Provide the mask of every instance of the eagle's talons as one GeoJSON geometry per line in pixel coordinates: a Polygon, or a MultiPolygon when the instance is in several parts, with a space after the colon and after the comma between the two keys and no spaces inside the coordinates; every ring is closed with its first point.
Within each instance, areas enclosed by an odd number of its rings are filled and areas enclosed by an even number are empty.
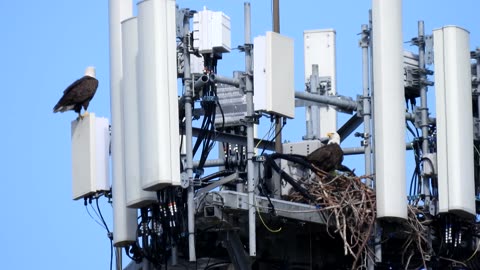
{"type": "Polygon", "coordinates": [[[89,114],[86,110],[83,115],[79,113],[78,115],[80,116],[77,117],[77,121],[83,120],[83,119],[89,115],[89,114]]]}

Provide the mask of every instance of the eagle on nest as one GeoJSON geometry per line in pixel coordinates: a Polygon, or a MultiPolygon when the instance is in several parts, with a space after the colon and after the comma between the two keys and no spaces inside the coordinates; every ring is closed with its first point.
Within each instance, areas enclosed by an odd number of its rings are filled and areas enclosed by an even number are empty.
{"type": "Polygon", "coordinates": [[[329,140],[326,145],[322,146],[306,156],[306,159],[316,167],[321,170],[329,173],[337,170],[345,172],[353,173],[354,172],[342,164],[344,156],[344,153],[340,146],[340,136],[337,132],[332,132],[327,134],[329,140]]]}

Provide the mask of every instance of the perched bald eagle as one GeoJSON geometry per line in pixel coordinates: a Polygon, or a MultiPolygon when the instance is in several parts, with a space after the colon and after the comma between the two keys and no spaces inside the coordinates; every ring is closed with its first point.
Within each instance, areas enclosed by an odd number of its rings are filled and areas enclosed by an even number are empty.
{"type": "MultiPolygon", "coordinates": [[[[327,144],[317,149],[308,155],[306,159],[312,163],[313,165],[326,172],[331,172],[338,169],[342,170],[346,167],[342,165],[344,153],[340,146],[340,137],[338,133],[334,132],[332,133],[328,133],[329,140],[327,144]]],[[[347,171],[350,171],[347,167],[347,171]]]]}
{"type": "Polygon", "coordinates": [[[80,116],[76,119],[81,119],[88,114],[87,110],[89,103],[95,94],[98,86],[98,81],[95,77],[95,67],[87,67],[84,76],[74,82],[64,90],[63,95],[53,109],[54,113],[60,112],[64,112],[69,110],[73,110],[80,116]],[[82,106],[84,108],[85,112],[83,116],[80,114],[82,106]]]}

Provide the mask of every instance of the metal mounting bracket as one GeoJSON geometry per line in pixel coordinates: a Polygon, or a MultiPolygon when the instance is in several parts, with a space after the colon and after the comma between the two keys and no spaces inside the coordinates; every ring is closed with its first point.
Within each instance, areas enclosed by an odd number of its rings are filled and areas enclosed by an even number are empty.
{"type": "Polygon", "coordinates": [[[425,57],[426,63],[427,65],[431,65],[434,63],[434,59],[433,42],[433,35],[427,35],[423,38],[425,39],[425,57]]]}

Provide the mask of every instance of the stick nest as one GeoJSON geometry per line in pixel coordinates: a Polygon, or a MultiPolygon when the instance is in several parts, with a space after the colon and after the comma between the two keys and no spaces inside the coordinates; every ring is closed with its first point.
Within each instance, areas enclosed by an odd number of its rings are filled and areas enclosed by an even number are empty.
{"type": "MultiPolygon", "coordinates": [[[[367,260],[374,261],[374,252],[372,249],[372,242],[368,242],[373,239],[376,216],[376,199],[375,192],[361,181],[367,179],[372,179],[372,176],[352,176],[344,174],[332,175],[317,169],[310,178],[302,180],[302,186],[316,199],[314,203],[308,201],[299,193],[293,190],[289,194],[286,199],[296,202],[308,203],[313,204],[319,207],[319,211],[325,211],[327,218],[327,232],[332,238],[334,233],[339,235],[344,244],[344,254],[352,256],[354,261],[351,269],[365,269],[367,260]]],[[[419,252],[425,266],[424,253],[424,248],[428,242],[426,236],[426,227],[417,219],[418,209],[409,205],[408,218],[407,222],[402,226],[403,231],[407,236],[405,243],[404,249],[407,254],[403,254],[405,264],[408,266],[411,257],[419,252]]]]}

